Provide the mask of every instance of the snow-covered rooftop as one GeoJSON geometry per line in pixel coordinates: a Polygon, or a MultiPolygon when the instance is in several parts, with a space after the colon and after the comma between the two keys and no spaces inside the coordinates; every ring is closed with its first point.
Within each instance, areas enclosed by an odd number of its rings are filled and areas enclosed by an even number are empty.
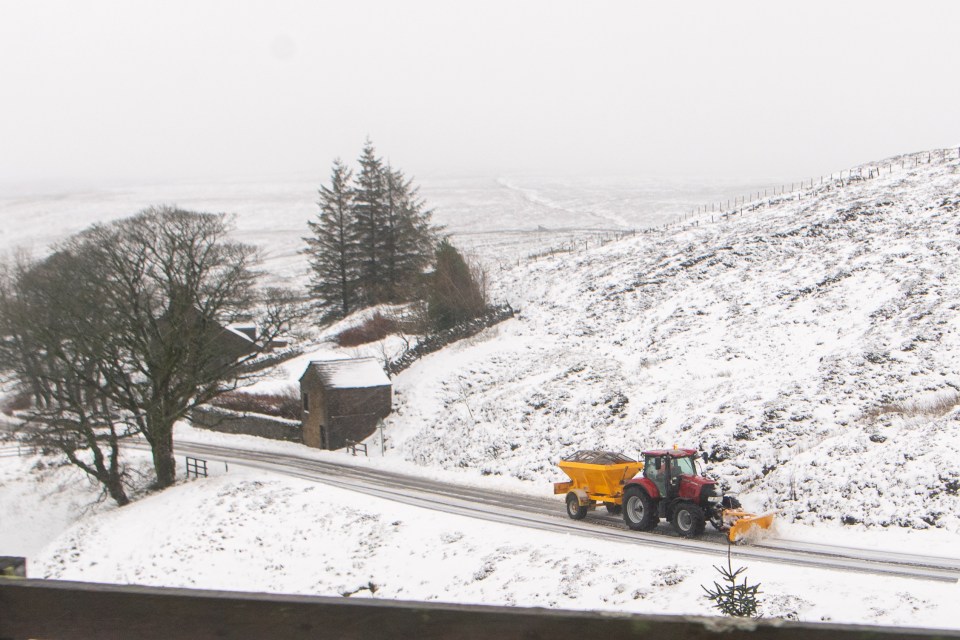
{"type": "Polygon", "coordinates": [[[307,370],[314,369],[328,388],[362,388],[382,386],[392,385],[378,359],[371,357],[364,358],[332,360],[328,361],[311,361],[307,370]]]}

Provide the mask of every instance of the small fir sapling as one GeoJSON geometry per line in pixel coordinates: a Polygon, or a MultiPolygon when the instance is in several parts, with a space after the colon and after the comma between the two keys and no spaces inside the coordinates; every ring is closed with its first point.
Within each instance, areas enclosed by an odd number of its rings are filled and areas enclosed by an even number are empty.
{"type": "Polygon", "coordinates": [[[721,574],[724,585],[715,581],[712,589],[702,586],[708,598],[713,602],[713,606],[725,615],[736,617],[759,617],[758,610],[760,600],[758,599],[760,584],[749,585],[745,576],[739,585],[737,581],[747,567],[732,568],[731,551],[731,545],[728,544],[727,561],[727,567],[715,566],[716,570],[721,574]]]}

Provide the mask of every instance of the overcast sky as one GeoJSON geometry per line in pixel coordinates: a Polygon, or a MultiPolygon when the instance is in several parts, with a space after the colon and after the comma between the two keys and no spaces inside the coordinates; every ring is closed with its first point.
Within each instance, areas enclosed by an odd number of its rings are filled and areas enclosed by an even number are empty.
{"type": "Polygon", "coordinates": [[[804,177],[897,153],[960,144],[960,2],[621,2],[503,1],[176,2],[0,1],[0,183],[108,185],[121,182],[246,177],[327,176],[332,158],[355,159],[367,134],[391,162],[415,176],[529,174],[760,177],[804,177]]]}

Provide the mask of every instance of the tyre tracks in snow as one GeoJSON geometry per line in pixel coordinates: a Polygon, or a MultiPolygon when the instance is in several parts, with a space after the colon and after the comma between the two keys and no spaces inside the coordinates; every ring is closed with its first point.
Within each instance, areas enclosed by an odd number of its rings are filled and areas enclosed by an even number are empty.
{"type": "MultiPolygon", "coordinates": [[[[178,440],[175,445],[177,454],[203,457],[298,478],[409,505],[497,523],[620,543],[638,545],[660,550],[675,550],[717,557],[726,555],[728,548],[725,535],[718,532],[707,532],[702,538],[693,540],[678,537],[670,528],[661,523],[657,532],[643,533],[627,529],[620,518],[596,510],[584,521],[568,520],[562,501],[444,482],[395,472],[321,460],[285,453],[267,452],[178,440]]],[[[858,572],[886,576],[956,583],[960,577],[960,559],[918,554],[767,538],[750,544],[733,545],[733,554],[737,559],[786,564],[803,567],[858,572]]],[[[129,444],[131,448],[146,449],[145,445],[129,444]]]]}

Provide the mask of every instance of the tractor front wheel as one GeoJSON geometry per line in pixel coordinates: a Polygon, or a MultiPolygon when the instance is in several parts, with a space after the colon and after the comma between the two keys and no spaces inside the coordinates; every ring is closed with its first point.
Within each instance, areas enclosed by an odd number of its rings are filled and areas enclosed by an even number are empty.
{"type": "Polygon", "coordinates": [[[703,533],[705,525],[705,519],[703,510],[698,506],[692,503],[683,503],[675,508],[673,515],[673,526],[682,537],[689,538],[698,537],[703,533]]]}
{"type": "Polygon", "coordinates": [[[581,506],[579,498],[576,493],[571,492],[567,494],[566,501],[566,505],[568,516],[572,519],[577,520],[581,520],[585,518],[588,510],[587,506],[581,506]]]}
{"type": "Polygon", "coordinates": [[[656,527],[659,520],[654,501],[641,489],[633,489],[625,491],[622,507],[622,513],[625,524],[632,530],[649,531],[656,527]]]}

